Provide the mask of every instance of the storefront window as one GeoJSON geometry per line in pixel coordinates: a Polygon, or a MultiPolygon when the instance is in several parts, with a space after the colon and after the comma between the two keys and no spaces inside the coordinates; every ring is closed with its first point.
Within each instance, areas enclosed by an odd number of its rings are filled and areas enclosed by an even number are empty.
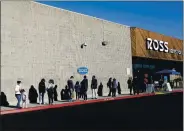
{"type": "Polygon", "coordinates": [[[133,68],[136,69],[142,69],[140,68],[149,69],[154,69],[155,67],[155,65],[151,65],[141,64],[133,64],[133,68]]]}

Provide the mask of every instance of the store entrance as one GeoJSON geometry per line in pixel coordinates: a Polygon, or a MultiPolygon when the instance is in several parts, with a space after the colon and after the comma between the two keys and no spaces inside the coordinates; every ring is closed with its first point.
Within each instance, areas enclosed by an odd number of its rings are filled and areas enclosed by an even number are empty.
{"type": "Polygon", "coordinates": [[[183,62],[173,61],[159,60],[155,59],[141,58],[137,57],[133,57],[132,59],[133,69],[133,75],[137,75],[138,77],[143,78],[144,76],[144,74],[148,74],[150,77],[151,75],[154,80],[159,80],[161,76],[155,75],[156,72],[166,69],[172,70],[171,69],[175,68],[177,72],[180,72],[183,76],[183,62]]]}
{"type": "Polygon", "coordinates": [[[154,77],[154,74],[155,70],[154,69],[146,68],[133,68],[133,72],[134,76],[136,76],[140,78],[142,81],[144,79],[144,75],[147,74],[150,76],[154,77]]]}

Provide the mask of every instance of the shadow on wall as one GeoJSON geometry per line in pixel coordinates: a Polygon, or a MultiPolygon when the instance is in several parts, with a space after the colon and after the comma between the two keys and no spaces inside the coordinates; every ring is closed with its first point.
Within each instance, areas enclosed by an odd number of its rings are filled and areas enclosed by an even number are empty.
{"type": "Polygon", "coordinates": [[[43,110],[21,113],[5,115],[1,116],[3,128],[1,129],[8,130],[14,129],[21,130],[28,129],[37,130],[35,129],[44,130],[53,130],[57,129],[62,130],[62,129],[75,130],[83,130],[92,129],[96,130],[98,129],[103,130],[107,130],[111,129],[114,130],[118,129],[123,130],[173,130],[177,131],[182,130],[183,124],[182,119],[183,121],[183,93],[173,93],[175,94],[161,95],[153,96],[121,100],[117,100],[98,103],[94,103],[62,108],[43,110]],[[23,122],[25,124],[19,124],[23,122]]]}

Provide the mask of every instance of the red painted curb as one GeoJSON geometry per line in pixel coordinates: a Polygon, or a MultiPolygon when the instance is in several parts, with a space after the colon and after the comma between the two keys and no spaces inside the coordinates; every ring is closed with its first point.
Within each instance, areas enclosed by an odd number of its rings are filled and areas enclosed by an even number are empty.
{"type": "MultiPolygon", "coordinates": [[[[142,94],[138,95],[124,96],[119,97],[111,98],[113,97],[109,98],[100,99],[85,101],[78,101],[66,103],[64,103],[52,105],[39,106],[26,108],[22,109],[6,110],[0,112],[2,114],[0,115],[12,114],[26,112],[28,112],[42,110],[57,108],[60,108],[70,106],[82,105],[84,104],[97,103],[110,101],[117,100],[130,99],[142,97],[147,97],[156,95],[158,94],[142,94]]],[[[174,91],[170,92],[172,93],[179,92],[183,92],[183,90],[176,90],[174,91]]]]}

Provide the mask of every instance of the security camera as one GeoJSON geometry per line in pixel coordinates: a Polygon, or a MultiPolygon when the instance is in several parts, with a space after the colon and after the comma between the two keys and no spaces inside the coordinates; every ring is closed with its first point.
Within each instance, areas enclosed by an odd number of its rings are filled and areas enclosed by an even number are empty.
{"type": "Polygon", "coordinates": [[[109,43],[106,41],[102,41],[102,45],[105,46],[109,43]]]}

